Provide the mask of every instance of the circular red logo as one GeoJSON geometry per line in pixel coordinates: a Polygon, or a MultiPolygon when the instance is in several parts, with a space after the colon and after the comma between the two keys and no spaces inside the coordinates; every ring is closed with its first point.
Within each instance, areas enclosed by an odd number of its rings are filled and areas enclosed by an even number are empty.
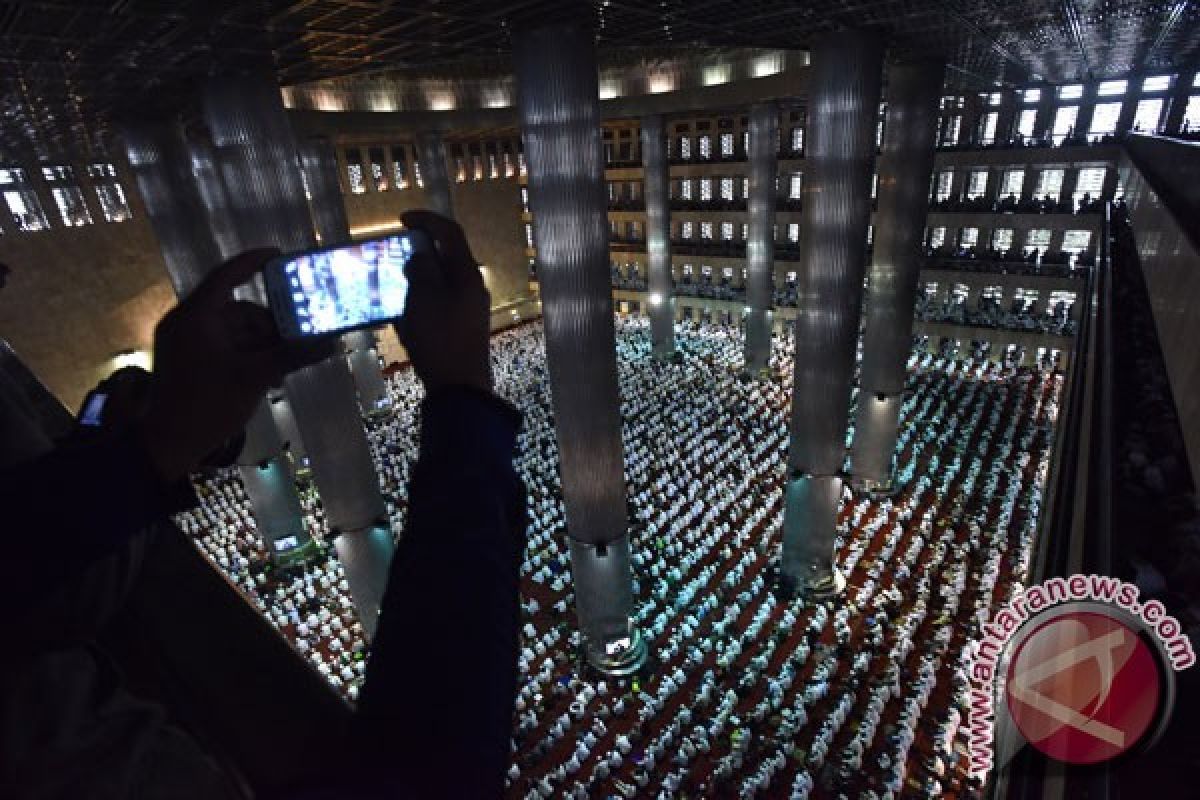
{"type": "Polygon", "coordinates": [[[1141,637],[1122,622],[1101,612],[1075,611],[1056,616],[1032,630],[1014,652],[1008,670],[1006,690],[1007,705],[1017,728],[1038,750],[1055,759],[1072,764],[1092,764],[1112,759],[1136,745],[1158,714],[1161,683],[1155,655],[1141,637]]]}

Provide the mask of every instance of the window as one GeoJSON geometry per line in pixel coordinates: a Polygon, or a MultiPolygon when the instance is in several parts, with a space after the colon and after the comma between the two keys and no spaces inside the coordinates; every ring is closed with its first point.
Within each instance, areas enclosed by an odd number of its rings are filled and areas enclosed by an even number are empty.
{"type": "Polygon", "coordinates": [[[947,200],[950,196],[953,182],[953,170],[944,170],[936,174],[935,195],[935,200],[939,202],[947,200]]]}
{"type": "Polygon", "coordinates": [[[700,200],[702,202],[711,202],[713,198],[713,180],[710,178],[702,178],[699,180],[700,200]]]}
{"type": "Polygon", "coordinates": [[[1051,133],[1055,143],[1060,143],[1065,138],[1074,133],[1074,127],[1078,114],[1079,106],[1063,106],[1058,109],[1055,116],[1051,133]]]}
{"type": "Polygon", "coordinates": [[[1000,191],[1001,196],[1006,197],[1010,195],[1019,198],[1022,194],[1024,182],[1024,169],[1011,169],[1004,172],[1000,191]]]}
{"type": "Polygon", "coordinates": [[[742,195],[741,195],[743,199],[748,199],[750,192],[750,182],[748,177],[743,177],[742,180],[742,195]]]}
{"type": "Polygon", "coordinates": [[[734,157],[734,135],[727,132],[720,134],[720,155],[725,158],[734,157]]]}
{"type": "Polygon", "coordinates": [[[682,270],[682,274],[685,276],[690,276],[694,275],[694,265],[689,263],[683,265],[682,270]]]}
{"type": "Polygon", "coordinates": [[[1138,102],[1133,122],[1133,131],[1157,132],[1163,104],[1163,98],[1142,99],[1138,102]]]}
{"type": "Polygon", "coordinates": [[[962,118],[961,115],[946,117],[942,130],[942,135],[941,146],[955,146],[958,142],[962,118]]]}
{"type": "Polygon", "coordinates": [[[727,266],[722,268],[721,274],[723,279],[727,280],[731,280],[733,277],[733,268],[727,266]]]}
{"type": "Polygon", "coordinates": [[[1039,172],[1037,186],[1035,190],[1035,197],[1040,198],[1048,196],[1055,201],[1059,200],[1061,193],[1065,170],[1061,169],[1044,169],[1039,172]]]}
{"type": "Polygon", "coordinates": [[[691,141],[689,137],[685,136],[679,138],[679,150],[680,158],[684,160],[690,160],[692,156],[691,141]]]}
{"type": "Polygon", "coordinates": [[[873,224],[869,224],[867,230],[866,242],[869,247],[873,244],[873,234],[874,228],[873,224]]]}
{"type": "Polygon", "coordinates": [[[1022,102],[1025,104],[1035,104],[1041,101],[1041,89],[1034,89],[1025,89],[1022,93],[1022,102]]]}
{"type": "Polygon", "coordinates": [[[982,144],[991,144],[995,142],[996,133],[998,124],[999,112],[989,112],[983,116],[981,127],[981,136],[980,140],[982,144]]]}
{"type": "Polygon", "coordinates": [[[702,240],[713,240],[713,223],[708,221],[700,222],[700,236],[702,240]]]}
{"type": "Polygon", "coordinates": [[[721,239],[724,241],[732,241],[734,238],[734,224],[731,222],[721,222],[721,239]]]}
{"type": "Polygon", "coordinates": [[[532,224],[526,223],[524,227],[525,229],[525,235],[526,243],[528,248],[534,248],[534,238],[532,224]]]}
{"type": "Polygon", "coordinates": [[[706,134],[700,136],[698,141],[699,147],[699,154],[701,159],[708,160],[712,158],[712,139],[711,135],[706,134]]]}
{"type": "Polygon", "coordinates": [[[680,190],[680,198],[684,200],[691,200],[693,196],[692,183],[692,179],[681,179],[679,186],[680,190]]]}
{"type": "Polygon", "coordinates": [[[706,277],[711,278],[712,274],[712,265],[701,265],[701,272],[702,276],[706,277]]]}
{"type": "Polygon", "coordinates": [[[967,198],[972,200],[981,198],[985,196],[987,190],[988,178],[989,173],[987,169],[977,169],[969,172],[968,175],[966,193],[967,198]]]}
{"type": "Polygon", "coordinates": [[[49,225],[39,199],[29,183],[24,169],[16,167],[0,168],[0,186],[6,206],[16,228],[23,232],[34,232],[48,229],[49,225]]]}
{"type": "Polygon", "coordinates": [[[692,221],[685,221],[681,223],[680,232],[681,239],[688,240],[693,239],[694,227],[692,221]]]}
{"type": "Polygon", "coordinates": [[[1115,133],[1123,104],[1120,102],[1098,103],[1094,110],[1089,135],[1106,135],[1115,133]]]}
{"type": "Polygon", "coordinates": [[[68,165],[42,166],[43,177],[49,185],[63,224],[67,227],[78,227],[94,223],[87,208],[82,191],[75,181],[73,168],[68,165]]]}
{"type": "Polygon", "coordinates": [[[945,242],[946,228],[941,226],[932,229],[929,238],[929,246],[936,249],[942,246],[945,242]]]}
{"type": "Polygon", "coordinates": [[[495,142],[490,142],[485,145],[485,152],[487,161],[488,173],[489,179],[495,179],[499,177],[500,173],[498,157],[495,142]]]}
{"type": "Polygon", "coordinates": [[[789,188],[788,199],[793,200],[799,200],[802,196],[802,191],[803,177],[802,173],[796,172],[790,174],[789,179],[789,188]]]}
{"type": "Polygon", "coordinates": [[[800,225],[797,223],[789,223],[787,227],[787,240],[792,243],[797,243],[799,240],[799,235],[800,225]]]}
{"type": "Polygon", "coordinates": [[[416,186],[423,189],[424,185],[419,160],[414,159],[413,164],[413,175],[416,186]]]}
{"type": "Polygon", "coordinates": [[[1037,113],[1036,109],[1026,109],[1021,111],[1018,121],[1017,132],[1022,138],[1029,139],[1033,137],[1036,123],[1037,113]]]}
{"type": "Polygon", "coordinates": [[[800,153],[803,151],[804,139],[804,131],[802,127],[796,126],[791,128],[790,135],[790,144],[792,153],[800,153]]]}
{"type": "Polygon", "coordinates": [[[993,231],[992,244],[992,248],[999,252],[1006,252],[1012,247],[1014,231],[1008,228],[1000,228],[993,231]]]}
{"type": "Polygon", "coordinates": [[[1033,229],[1028,232],[1026,242],[1024,247],[1024,251],[1027,255],[1034,250],[1038,250],[1045,251],[1049,246],[1052,232],[1048,229],[1033,229]]]}
{"type": "Polygon", "coordinates": [[[1102,195],[1107,169],[1103,167],[1087,167],[1079,170],[1075,191],[1073,195],[1073,205],[1077,210],[1085,195],[1092,200],[1098,200],[1102,195]]]}
{"type": "Polygon", "coordinates": [[[741,223],[741,239],[744,241],[748,240],[748,223],[741,223]]]}
{"type": "Polygon", "coordinates": [[[501,155],[504,174],[506,178],[514,177],[515,171],[509,142],[504,142],[502,146],[502,151],[501,155]]]}
{"type": "Polygon", "coordinates": [[[733,178],[729,177],[720,178],[720,196],[723,201],[734,201],[734,183],[733,178]]]}
{"type": "Polygon", "coordinates": [[[750,135],[748,130],[744,130],[742,134],[742,148],[744,153],[748,153],[750,148],[750,135]]]}
{"type": "Polygon", "coordinates": [[[1064,233],[1062,251],[1076,255],[1089,249],[1091,242],[1092,231],[1087,230],[1069,230],[1064,233]]]}
{"type": "Polygon", "coordinates": [[[1195,129],[1200,128],[1200,95],[1193,95],[1188,98],[1184,113],[1182,130],[1185,132],[1195,129]]]}
{"type": "Polygon", "coordinates": [[[968,227],[960,230],[959,237],[959,245],[963,248],[971,248],[975,247],[978,241],[979,231],[978,227],[968,227]]]}
{"type": "Polygon", "coordinates": [[[1124,80],[1109,80],[1100,83],[1097,90],[1097,95],[1102,97],[1120,96],[1126,94],[1128,81],[1124,80]]]}
{"type": "Polygon", "coordinates": [[[451,159],[455,166],[455,181],[461,184],[467,180],[467,166],[465,157],[461,145],[454,145],[451,150],[451,159]]]}
{"type": "Polygon", "coordinates": [[[484,163],[479,143],[477,141],[469,146],[471,161],[472,180],[479,181],[483,179],[484,173],[484,163]]]}
{"type": "Polygon", "coordinates": [[[409,184],[407,164],[407,150],[402,146],[393,146],[391,150],[393,170],[393,179],[395,187],[401,190],[409,188],[409,184]]]}
{"type": "Polygon", "coordinates": [[[384,153],[382,147],[373,147],[368,149],[368,156],[370,164],[370,169],[372,184],[376,192],[383,192],[389,190],[389,183],[384,161],[384,153]]]}
{"type": "Polygon", "coordinates": [[[131,213],[122,187],[116,176],[116,172],[112,163],[101,162],[88,165],[88,175],[92,179],[93,187],[106,222],[122,222],[131,218],[131,213]]]}
{"type": "Polygon", "coordinates": [[[1171,84],[1171,75],[1163,75],[1161,76],[1153,76],[1145,78],[1142,85],[1142,92],[1145,93],[1164,91],[1169,89],[1171,84]]]}
{"type": "Polygon", "coordinates": [[[1081,98],[1083,94],[1083,85],[1079,84],[1071,84],[1058,87],[1058,98],[1068,100],[1081,98]]]}
{"type": "Polygon", "coordinates": [[[361,153],[360,148],[348,148],[345,152],[348,187],[353,194],[361,194],[367,191],[361,153]]]}
{"type": "Polygon", "coordinates": [[[871,199],[874,200],[877,198],[878,182],[878,172],[872,174],[871,194],[870,195],[871,199]]]}
{"type": "Polygon", "coordinates": [[[520,194],[523,212],[529,213],[529,197],[528,188],[524,186],[520,188],[520,194]]]}

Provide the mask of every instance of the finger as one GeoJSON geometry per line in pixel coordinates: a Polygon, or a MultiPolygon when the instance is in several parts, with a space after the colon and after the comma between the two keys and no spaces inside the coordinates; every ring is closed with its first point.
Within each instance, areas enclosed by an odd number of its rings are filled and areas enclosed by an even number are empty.
{"type": "Polygon", "coordinates": [[[433,242],[439,256],[439,261],[449,283],[453,285],[468,285],[473,280],[482,280],[477,263],[471,252],[463,230],[456,222],[436,213],[427,211],[408,211],[401,216],[406,227],[417,229],[427,234],[433,242]]]}
{"type": "Polygon", "coordinates": [[[247,282],[273,258],[281,254],[277,248],[260,248],[240,253],[211,271],[195,289],[191,295],[195,302],[205,303],[228,298],[235,288],[247,282]]]}
{"type": "Polygon", "coordinates": [[[437,291],[443,288],[445,284],[445,278],[437,259],[430,253],[417,252],[405,263],[404,272],[410,286],[410,296],[415,292],[417,297],[424,293],[437,291]]]}
{"type": "Polygon", "coordinates": [[[234,301],[220,308],[219,317],[231,345],[238,351],[248,352],[266,349],[275,345],[281,340],[273,315],[267,309],[247,301],[234,301]]]}

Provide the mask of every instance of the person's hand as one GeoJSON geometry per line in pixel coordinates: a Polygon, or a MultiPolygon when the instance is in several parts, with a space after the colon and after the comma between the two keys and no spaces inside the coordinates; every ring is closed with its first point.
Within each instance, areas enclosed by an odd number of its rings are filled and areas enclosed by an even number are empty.
{"type": "Polygon", "coordinates": [[[251,279],[277,251],[255,250],[243,253],[213,270],[195,290],[162,318],[155,331],[153,377],[149,407],[138,428],[141,441],[160,476],[169,482],[182,478],[204,458],[243,428],[268,387],[280,384],[286,373],[325,358],[334,351],[330,339],[288,343],[281,339],[270,311],[253,303],[234,300],[233,289],[251,279]]]}
{"type": "Polygon", "coordinates": [[[441,386],[457,385],[474,387],[490,393],[492,386],[489,339],[490,298],[477,263],[471,253],[462,230],[455,222],[433,212],[411,211],[401,216],[405,226],[425,233],[434,244],[436,256],[417,254],[408,263],[405,270],[409,285],[405,314],[396,326],[397,335],[407,350],[415,371],[430,392],[441,386]]]}

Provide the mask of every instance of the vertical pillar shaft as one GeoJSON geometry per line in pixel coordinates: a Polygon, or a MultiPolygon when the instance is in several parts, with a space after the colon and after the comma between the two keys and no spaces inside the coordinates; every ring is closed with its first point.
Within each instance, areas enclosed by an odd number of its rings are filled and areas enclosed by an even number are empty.
{"type": "Polygon", "coordinates": [[[768,367],[771,347],[771,310],[773,301],[774,239],[777,173],[778,108],[774,104],[758,104],[751,108],[750,119],[749,163],[750,177],[748,203],[748,234],[746,252],[746,300],[747,308],[744,362],[747,371],[758,372],[768,367]]]}
{"type": "Polygon", "coordinates": [[[894,67],[890,76],[887,132],[879,165],[879,204],[873,261],[869,270],[859,396],[851,460],[853,477],[865,488],[887,488],[891,486],[893,457],[911,344],[913,316],[920,270],[921,228],[927,212],[927,187],[934,166],[938,102],[945,71],[941,63],[894,67]]]}
{"type": "Polygon", "coordinates": [[[790,470],[784,525],[782,568],[785,578],[807,589],[833,588],[839,578],[831,562],[837,510],[842,488],[841,473],[865,268],[866,234],[871,212],[870,190],[881,82],[883,43],[875,33],[851,32],[826,38],[813,52],[810,88],[807,166],[801,224],[794,384],[789,462],[790,470]]]}
{"type": "MultiPolygon", "coordinates": [[[[299,144],[299,158],[308,192],[309,205],[315,230],[324,247],[351,241],[349,222],[338,179],[338,165],[335,147],[326,137],[312,137],[299,144]]],[[[364,413],[377,411],[386,397],[386,385],[376,353],[374,336],[369,330],[350,332],[342,337],[361,408],[364,413]]]]}
{"type": "MultiPolygon", "coordinates": [[[[158,238],[172,284],[180,298],[191,292],[221,259],[220,248],[210,228],[208,207],[195,171],[195,162],[178,125],[162,121],[124,128],[123,135],[128,157],[152,226],[158,238]]],[[[303,524],[303,515],[292,473],[265,399],[259,403],[246,427],[246,442],[237,460],[259,533],[272,557],[285,557],[289,551],[312,542],[303,524]]]]}
{"type": "Polygon", "coordinates": [[[660,358],[667,358],[674,353],[674,284],[671,271],[669,188],[669,173],[664,119],[659,114],[642,118],[641,131],[641,150],[644,169],[644,182],[643,193],[646,211],[647,272],[653,353],[660,358]]]}
{"type": "Polygon", "coordinates": [[[534,29],[519,37],[514,54],[519,91],[519,103],[543,304],[548,368],[559,448],[576,605],[588,659],[597,667],[614,673],[636,667],[644,657],[644,645],[631,623],[632,599],[613,313],[608,257],[608,228],[595,49],[590,31],[565,26],[534,29]]]}
{"type": "MultiPolygon", "coordinates": [[[[237,187],[227,193],[241,248],[275,246],[286,252],[311,248],[315,243],[313,223],[305,197],[295,139],[283,107],[278,87],[265,73],[214,78],[205,89],[204,111],[226,187],[237,187]]],[[[386,508],[356,401],[353,382],[344,357],[337,355],[287,376],[285,383],[330,528],[347,535],[373,535],[375,527],[387,525],[386,508]]],[[[350,588],[365,628],[373,630],[381,597],[374,590],[386,583],[387,557],[374,564],[376,575],[360,575],[350,588]]]]}
{"type": "Polygon", "coordinates": [[[429,209],[448,217],[453,217],[453,206],[444,140],[440,133],[431,131],[419,133],[416,142],[423,186],[426,198],[426,204],[429,209]]]}

